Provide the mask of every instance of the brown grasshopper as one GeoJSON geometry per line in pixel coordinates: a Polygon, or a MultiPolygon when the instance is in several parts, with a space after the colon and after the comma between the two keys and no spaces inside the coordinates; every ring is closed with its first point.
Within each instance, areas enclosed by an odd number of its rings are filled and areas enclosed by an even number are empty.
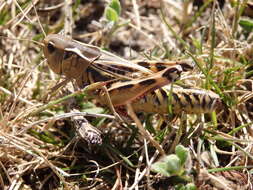
{"type": "MultiPolygon", "coordinates": [[[[131,62],[118,57],[112,54],[90,45],[83,45],[78,42],[59,35],[48,35],[44,41],[44,53],[50,68],[58,74],[63,74],[70,80],[75,80],[80,89],[87,84],[86,91],[89,96],[96,99],[101,104],[109,107],[113,111],[114,115],[120,118],[114,108],[125,105],[130,116],[135,122],[141,134],[153,144],[163,156],[164,152],[160,146],[143,127],[137,118],[134,112],[142,112],[165,114],[169,113],[168,105],[171,105],[173,114],[179,114],[180,112],[191,113],[201,113],[210,112],[214,110],[219,106],[221,101],[218,95],[209,91],[192,89],[188,90],[182,90],[178,89],[170,94],[173,98],[169,100],[169,89],[158,89],[178,79],[182,71],[186,71],[192,69],[190,65],[184,62],[158,62],[160,63],[141,61],[131,62]]],[[[80,135],[89,142],[94,142],[101,143],[100,133],[86,122],[85,127],[77,127],[80,135]]]]}
{"type": "MultiPolygon", "coordinates": [[[[163,75],[162,77],[163,70],[174,67],[177,71],[178,75],[182,70],[185,71],[192,69],[192,66],[183,61],[179,62],[157,62],[137,61],[131,62],[116,56],[106,51],[104,51],[94,46],[83,44],[79,42],[57,34],[53,34],[46,37],[44,41],[44,54],[48,61],[49,66],[55,73],[64,75],[69,79],[75,79],[79,87],[81,87],[85,84],[91,84],[97,82],[114,80],[106,85],[113,105],[118,106],[117,102],[121,102],[121,105],[129,101],[133,101],[133,106],[136,111],[144,111],[154,113],[159,113],[163,114],[167,113],[168,95],[168,89],[157,90],[156,93],[154,90],[162,86],[169,83],[168,79],[165,83],[163,75]],[[148,80],[153,77],[156,78],[151,82],[147,83],[143,86],[143,81],[148,80]],[[137,98],[141,96],[141,100],[137,98]],[[129,82],[128,80],[134,80],[129,82]],[[163,85],[161,84],[163,80],[163,85]]],[[[204,113],[214,111],[220,104],[220,100],[219,96],[211,91],[191,89],[175,88],[173,92],[173,98],[171,104],[173,105],[174,111],[178,113],[182,111],[189,113],[204,113]]],[[[95,98],[104,105],[109,103],[105,99],[105,93],[101,92],[99,94],[93,86],[90,90],[90,92],[94,90],[94,93],[88,93],[95,98]]],[[[180,76],[176,76],[172,81],[178,78],[180,76]]]]}
{"type": "MultiPolygon", "coordinates": [[[[86,90],[90,96],[96,98],[102,105],[109,105],[115,116],[118,116],[114,109],[114,106],[124,105],[132,101],[148,92],[170,83],[178,79],[183,69],[180,65],[175,65],[167,67],[159,72],[152,74],[151,70],[137,64],[132,63],[120,58],[115,60],[113,54],[101,51],[98,51],[97,47],[89,46],[80,47],[79,42],[57,35],[48,35],[44,41],[44,53],[49,65],[52,70],[58,74],[63,74],[70,80],[74,79],[77,83],[79,87],[83,87],[86,84],[90,84],[86,90]],[[135,74],[139,74],[141,78],[137,78],[135,74]]],[[[142,126],[137,125],[142,134],[158,149],[161,154],[165,154],[164,153],[159,144],[150,137],[142,126]]],[[[95,130],[91,130],[93,131],[92,135],[82,135],[85,136],[97,137],[94,139],[100,139],[100,134],[95,130]]],[[[85,128],[84,134],[89,133],[85,128]]],[[[93,139],[88,139],[89,141],[93,141],[93,139]]]]}

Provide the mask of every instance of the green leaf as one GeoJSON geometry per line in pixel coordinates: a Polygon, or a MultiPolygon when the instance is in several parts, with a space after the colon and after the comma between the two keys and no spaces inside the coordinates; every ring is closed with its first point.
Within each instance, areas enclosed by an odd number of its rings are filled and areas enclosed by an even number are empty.
{"type": "Polygon", "coordinates": [[[174,154],[172,154],[170,155],[165,157],[155,163],[151,165],[151,170],[155,172],[159,173],[166,176],[177,175],[181,170],[181,162],[178,156],[174,154]]]}
{"type": "Polygon", "coordinates": [[[169,176],[168,177],[171,175],[168,171],[168,167],[167,163],[161,162],[157,161],[159,162],[157,162],[151,165],[151,170],[157,173],[159,173],[165,176],[169,176]]]}
{"type": "Polygon", "coordinates": [[[118,16],[120,16],[121,10],[121,6],[119,0],[113,0],[109,3],[109,7],[110,7],[114,10],[115,10],[118,16]]]}
{"type": "Polygon", "coordinates": [[[188,149],[181,145],[177,145],[175,149],[175,152],[176,154],[179,158],[181,162],[181,165],[182,167],[185,162],[188,156],[188,149]]]}
{"type": "Polygon", "coordinates": [[[247,19],[242,19],[239,21],[239,25],[245,30],[249,31],[249,32],[253,30],[253,21],[248,19],[246,20],[247,19]]]}
{"type": "Polygon", "coordinates": [[[180,172],[181,168],[181,161],[177,155],[173,154],[172,154],[168,156],[167,155],[164,159],[164,162],[167,163],[168,168],[168,172],[172,174],[178,174],[180,172]]]}
{"type": "Polygon", "coordinates": [[[110,7],[107,7],[105,11],[105,15],[107,20],[113,22],[117,22],[118,20],[118,15],[116,11],[110,7]]]}

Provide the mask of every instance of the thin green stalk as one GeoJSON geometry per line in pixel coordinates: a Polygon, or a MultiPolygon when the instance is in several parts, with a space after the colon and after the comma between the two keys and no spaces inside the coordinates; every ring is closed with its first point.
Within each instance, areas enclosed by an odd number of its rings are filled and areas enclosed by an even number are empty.
{"type": "Polygon", "coordinates": [[[253,168],[253,165],[248,165],[250,166],[234,166],[230,167],[216,168],[206,170],[210,173],[217,172],[229,171],[234,170],[236,170],[249,169],[253,168]]]}
{"type": "Polygon", "coordinates": [[[48,104],[44,105],[41,106],[29,113],[24,116],[23,118],[28,118],[26,117],[34,116],[38,114],[47,109],[51,108],[55,105],[65,101],[69,99],[77,96],[85,92],[86,92],[87,88],[84,88],[84,89],[77,91],[71,94],[65,96],[56,100],[50,101],[48,104]]]}
{"type": "Polygon", "coordinates": [[[210,56],[210,61],[208,67],[208,72],[212,69],[214,61],[214,52],[216,40],[216,34],[215,19],[215,1],[213,4],[212,16],[211,29],[211,41],[210,56]]]}
{"type": "Polygon", "coordinates": [[[192,57],[192,58],[202,73],[205,75],[207,81],[208,79],[210,83],[214,88],[221,98],[225,98],[224,95],[221,90],[218,86],[211,78],[208,74],[203,68],[202,66],[195,57],[194,55],[189,52],[185,52],[191,57],[192,57]]]}

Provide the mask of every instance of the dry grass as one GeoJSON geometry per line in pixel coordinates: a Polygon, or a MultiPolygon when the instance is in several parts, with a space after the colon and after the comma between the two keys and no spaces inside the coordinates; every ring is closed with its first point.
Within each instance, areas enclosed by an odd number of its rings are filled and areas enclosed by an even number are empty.
{"type": "MultiPolygon", "coordinates": [[[[200,189],[252,189],[252,140],[253,134],[252,127],[253,109],[252,88],[253,82],[250,76],[252,60],[252,33],[250,27],[252,23],[252,5],[246,1],[238,4],[232,1],[219,1],[221,8],[218,8],[218,1],[206,1],[203,5],[192,1],[154,0],[124,1],[120,20],[123,24],[112,33],[101,19],[106,5],[105,1],[77,1],[69,6],[73,11],[60,1],[0,1],[0,170],[0,189],[87,189],[91,188],[102,189],[185,189],[190,182],[200,189]],[[190,115],[182,114],[172,121],[160,116],[144,114],[140,117],[140,121],[163,147],[164,152],[168,155],[174,153],[176,145],[181,144],[190,149],[187,164],[183,169],[183,173],[168,178],[150,171],[150,165],[160,157],[156,149],[139,135],[135,123],[126,123],[120,124],[104,117],[86,117],[89,121],[103,132],[103,145],[91,145],[77,138],[73,124],[68,118],[57,118],[68,112],[68,100],[62,101],[61,97],[65,97],[73,87],[69,84],[60,91],[51,94],[50,90],[61,78],[50,71],[44,59],[40,44],[44,38],[42,27],[47,34],[60,32],[64,27],[65,33],[72,33],[73,38],[105,48],[127,59],[176,60],[180,58],[192,60],[195,64],[194,70],[183,74],[182,79],[177,83],[211,90],[219,94],[226,106],[213,114],[190,115]],[[247,31],[245,25],[239,25],[245,19],[249,21],[247,31]],[[38,12],[37,16],[33,4],[38,12]],[[69,17],[64,17],[65,12],[69,17]]],[[[82,111],[94,114],[109,113],[105,108],[98,107],[92,102],[87,101],[82,94],[76,97],[82,111]]]]}

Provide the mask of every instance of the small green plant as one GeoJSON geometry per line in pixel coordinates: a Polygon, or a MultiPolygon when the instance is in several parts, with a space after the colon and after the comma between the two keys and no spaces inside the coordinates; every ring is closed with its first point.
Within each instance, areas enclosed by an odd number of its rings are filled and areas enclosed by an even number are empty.
{"type": "Polygon", "coordinates": [[[119,0],[111,0],[107,5],[105,9],[104,16],[105,19],[102,22],[102,23],[104,27],[104,34],[105,32],[102,42],[102,46],[106,48],[107,48],[112,36],[115,32],[118,29],[123,26],[127,25],[130,22],[128,21],[120,21],[121,7],[119,0]]]}
{"type": "Polygon", "coordinates": [[[118,22],[120,14],[121,14],[121,6],[119,0],[111,0],[111,1],[107,6],[105,9],[105,14],[106,20],[113,23],[114,24],[116,24],[118,22]]]}
{"type": "Polygon", "coordinates": [[[168,177],[175,175],[182,175],[185,173],[184,166],[185,162],[187,158],[188,153],[188,149],[181,145],[177,145],[175,151],[176,154],[172,154],[164,157],[160,160],[154,163],[151,167],[151,168],[153,171],[161,174],[168,177]]]}
{"type": "Polygon", "coordinates": [[[172,154],[164,157],[160,160],[151,165],[151,169],[152,171],[163,175],[167,177],[178,177],[184,184],[187,183],[189,183],[185,185],[179,184],[177,184],[177,189],[181,190],[196,189],[195,185],[187,182],[191,182],[191,178],[187,175],[187,172],[185,168],[185,164],[188,156],[188,149],[181,145],[177,145],[175,149],[175,154],[172,154]]]}

